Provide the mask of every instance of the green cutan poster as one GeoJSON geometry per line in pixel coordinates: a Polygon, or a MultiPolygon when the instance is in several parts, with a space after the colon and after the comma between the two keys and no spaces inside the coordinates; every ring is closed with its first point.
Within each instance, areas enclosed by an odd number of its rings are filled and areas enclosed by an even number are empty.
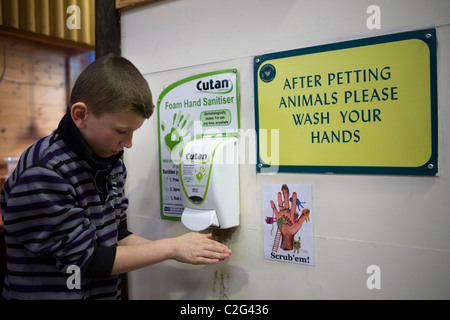
{"type": "Polygon", "coordinates": [[[158,117],[159,158],[160,172],[161,216],[164,219],[179,220],[184,209],[181,202],[179,174],[179,157],[182,149],[188,141],[208,136],[237,136],[239,127],[238,74],[236,69],[226,69],[192,76],[178,81],[170,85],[160,94],[157,105],[158,117]]]}

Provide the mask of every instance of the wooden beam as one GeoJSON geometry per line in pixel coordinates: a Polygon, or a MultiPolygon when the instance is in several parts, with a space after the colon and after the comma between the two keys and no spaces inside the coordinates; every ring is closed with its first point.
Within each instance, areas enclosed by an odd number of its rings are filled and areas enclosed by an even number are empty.
{"type": "Polygon", "coordinates": [[[120,23],[120,13],[115,7],[115,2],[110,0],[95,0],[95,46],[96,58],[99,58],[109,53],[121,54],[121,46],[120,23]]]}
{"type": "Polygon", "coordinates": [[[75,42],[68,40],[60,38],[19,30],[15,28],[0,26],[0,35],[14,38],[18,38],[27,40],[35,42],[44,43],[53,46],[64,48],[70,53],[76,54],[79,52],[88,50],[90,51],[94,50],[94,47],[85,43],[75,42]]]}
{"type": "Polygon", "coordinates": [[[156,1],[154,0],[116,0],[116,8],[119,9],[130,7],[147,3],[156,1]]]}

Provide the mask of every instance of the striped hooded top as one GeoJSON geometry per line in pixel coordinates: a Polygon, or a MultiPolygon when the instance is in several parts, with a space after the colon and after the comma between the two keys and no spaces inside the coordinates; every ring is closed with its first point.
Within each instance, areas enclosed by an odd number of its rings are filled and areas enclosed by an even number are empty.
{"type": "Polygon", "coordinates": [[[118,241],[131,233],[127,230],[126,213],[128,201],[123,192],[126,175],[126,169],[119,155],[106,159],[91,156],[84,140],[70,117],[70,113],[66,113],[56,130],[50,135],[37,141],[22,154],[15,170],[3,186],[1,193],[1,207],[7,251],[7,268],[3,293],[3,299],[120,299],[120,276],[110,276],[114,261],[118,241]],[[80,270],[81,276],[74,271],[80,270]]]}

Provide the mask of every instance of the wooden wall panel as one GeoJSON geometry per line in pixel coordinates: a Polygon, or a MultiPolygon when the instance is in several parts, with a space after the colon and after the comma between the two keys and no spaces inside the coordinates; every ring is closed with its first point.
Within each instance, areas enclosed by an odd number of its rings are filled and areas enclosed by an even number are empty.
{"type": "Polygon", "coordinates": [[[36,28],[35,5],[35,0],[20,0],[18,1],[19,5],[19,28],[22,30],[32,32],[36,32],[36,28]]]}
{"type": "Polygon", "coordinates": [[[64,30],[65,20],[64,18],[65,16],[61,14],[64,10],[64,4],[62,0],[57,1],[53,0],[50,0],[49,9],[49,13],[50,19],[49,23],[50,27],[50,35],[56,38],[64,38],[64,30]]]}
{"type": "Polygon", "coordinates": [[[95,45],[95,0],[0,0],[0,30],[18,32],[27,35],[33,34],[48,37],[49,40],[58,42],[83,49],[93,49],[95,45]],[[80,22],[79,28],[69,28],[67,22],[74,21],[80,22]],[[68,8],[74,4],[78,9],[74,11],[68,8]]]}
{"type": "Polygon", "coordinates": [[[0,36],[0,75],[3,71],[5,66],[1,62],[5,61],[5,53],[7,57],[7,62],[5,75],[0,84],[0,176],[5,172],[5,164],[2,159],[9,156],[13,157],[18,156],[30,145],[36,140],[49,134],[56,128],[65,111],[67,104],[67,96],[66,81],[67,73],[66,68],[67,54],[64,50],[25,40],[0,36]]]}
{"type": "Polygon", "coordinates": [[[39,4],[35,7],[36,17],[36,33],[41,34],[48,36],[50,35],[50,13],[49,0],[37,0],[39,4]]]}
{"type": "Polygon", "coordinates": [[[3,18],[2,25],[13,28],[19,28],[19,5],[18,1],[5,0],[1,0],[2,2],[2,16],[3,18]]]}

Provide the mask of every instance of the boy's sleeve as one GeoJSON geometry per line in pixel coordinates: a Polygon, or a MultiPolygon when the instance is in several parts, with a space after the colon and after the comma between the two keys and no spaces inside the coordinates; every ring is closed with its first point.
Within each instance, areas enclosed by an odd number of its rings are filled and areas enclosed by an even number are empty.
{"type": "MultiPolygon", "coordinates": [[[[112,271],[115,259],[116,252],[117,248],[115,245],[110,247],[95,247],[94,251],[91,258],[88,263],[83,275],[87,277],[106,277],[110,275],[112,271]]],[[[128,199],[124,197],[122,199],[122,210],[120,218],[120,222],[118,232],[118,241],[119,241],[133,233],[127,229],[126,211],[128,204],[128,199]]]]}
{"type": "Polygon", "coordinates": [[[30,251],[37,255],[53,255],[56,259],[56,267],[64,273],[69,265],[78,265],[83,271],[95,250],[95,227],[85,215],[83,208],[77,206],[75,198],[75,189],[56,173],[48,169],[40,167],[33,167],[24,172],[16,182],[9,194],[4,222],[8,227],[8,234],[16,239],[30,251]]]}
{"type": "MultiPolygon", "coordinates": [[[[118,241],[119,241],[125,238],[131,234],[133,233],[128,230],[127,221],[127,214],[126,214],[129,202],[127,197],[122,193],[121,207],[121,212],[119,228],[118,241]]],[[[123,178],[122,185],[122,192],[123,192],[124,187],[127,176],[127,171],[125,166],[123,162],[122,163],[123,178]]]]}
{"type": "Polygon", "coordinates": [[[99,247],[95,248],[90,260],[87,264],[86,268],[82,274],[87,277],[106,277],[110,276],[112,271],[115,259],[116,252],[117,246],[112,246],[110,247],[99,247]]]}
{"type": "Polygon", "coordinates": [[[127,222],[127,218],[126,211],[128,204],[128,199],[125,197],[123,197],[122,202],[122,208],[118,233],[118,241],[119,241],[125,238],[131,234],[133,233],[128,230],[127,222]]]}
{"type": "MultiPolygon", "coordinates": [[[[83,275],[87,277],[106,277],[110,275],[112,271],[115,259],[117,247],[113,246],[114,247],[97,247],[95,248],[91,258],[88,263],[83,275]]],[[[123,179],[120,184],[121,207],[120,220],[118,228],[118,242],[133,233],[128,230],[127,221],[127,217],[126,213],[128,206],[128,198],[124,196],[123,192],[126,178],[127,174],[125,165],[121,162],[122,169],[123,175],[123,179]]]]}

